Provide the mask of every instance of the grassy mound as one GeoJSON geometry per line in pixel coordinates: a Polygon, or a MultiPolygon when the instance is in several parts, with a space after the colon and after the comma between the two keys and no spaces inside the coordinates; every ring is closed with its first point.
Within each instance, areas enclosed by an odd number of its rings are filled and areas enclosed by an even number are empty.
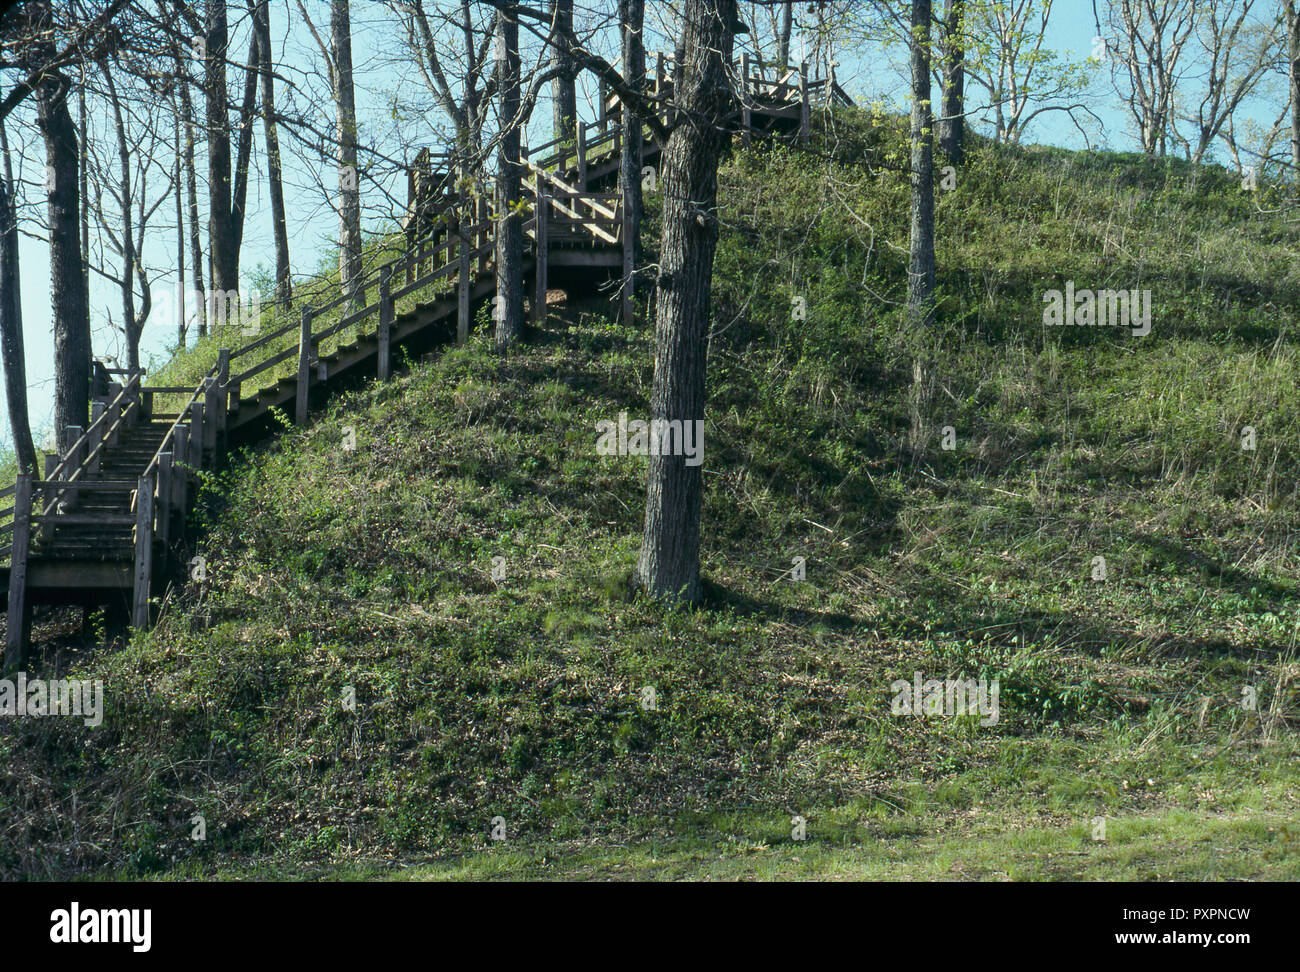
{"type": "Polygon", "coordinates": [[[908,192],[893,120],[837,115],[808,152],[769,145],[738,154],[723,171],[724,231],[717,259],[705,468],[704,565],[710,600],[698,611],[666,611],[628,593],[644,502],[644,459],[597,456],[597,421],[648,413],[651,332],[580,313],[505,360],[482,337],[337,401],[306,430],[291,429],[207,483],[206,579],[173,591],[154,630],[117,649],[74,653],[70,670],[105,682],[106,722],[93,732],[68,719],[0,723],[0,870],[7,875],[236,873],[370,875],[436,857],[416,877],[561,873],[567,876],[1300,876],[1297,817],[1300,363],[1293,327],[1300,310],[1300,227],[1225,174],[1119,156],[979,147],[939,206],[940,323],[922,334],[902,327],[908,192]],[[1155,324],[1145,339],[1106,328],[1044,328],[1042,292],[1072,278],[1080,286],[1152,289],[1155,324]],[[892,714],[892,681],[926,676],[999,679],[999,722],[892,714]],[[911,370],[921,359],[935,392],[918,413],[911,370]],[[790,840],[793,815],[807,819],[807,843],[790,840]]]}

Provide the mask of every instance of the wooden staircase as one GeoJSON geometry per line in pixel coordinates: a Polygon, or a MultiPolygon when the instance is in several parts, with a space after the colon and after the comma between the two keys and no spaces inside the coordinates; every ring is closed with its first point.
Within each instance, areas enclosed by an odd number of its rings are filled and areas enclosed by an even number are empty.
{"type": "MultiPolygon", "coordinates": [[[[48,457],[43,479],[21,476],[0,498],[14,504],[1,512],[0,538],[9,533],[8,566],[0,566],[0,597],[8,617],[4,669],[24,667],[33,604],[119,605],[137,628],[149,625],[151,600],[179,565],[202,472],[219,467],[231,448],[275,434],[277,410],[305,424],[311,407],[353,380],[391,376],[394,348],[429,348],[466,340],[475,309],[495,296],[494,227],[484,195],[463,195],[468,180],[433,171],[429,155],[421,154],[412,181],[414,201],[403,255],[365,271],[352,291],[315,306],[300,306],[298,320],[219,352],[217,362],[195,389],[144,385],[144,371],[111,370],[96,362],[91,424],[61,457],[48,457]],[[189,397],[175,413],[156,412],[155,399],[189,397]]],[[[627,273],[632,258],[623,233],[622,196],[606,190],[617,175],[622,146],[619,103],[602,95],[599,120],[578,124],[573,141],[558,140],[524,152],[528,175],[524,271],[535,321],[544,319],[549,278],[553,269],[593,291],[600,279],[627,273]]],[[[732,119],[745,141],[754,133],[807,135],[812,92],[824,92],[827,100],[849,100],[833,81],[808,82],[806,69],[771,77],[741,57],[738,107],[732,119]]],[[[671,125],[671,59],[659,55],[646,86],[661,103],[660,121],[671,125]]],[[[663,150],[648,128],[643,131],[644,164],[654,166],[663,150]]]]}

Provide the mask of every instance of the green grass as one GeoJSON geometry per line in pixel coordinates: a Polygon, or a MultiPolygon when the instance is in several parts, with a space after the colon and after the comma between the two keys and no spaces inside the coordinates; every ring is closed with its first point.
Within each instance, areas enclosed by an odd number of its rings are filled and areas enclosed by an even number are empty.
{"type": "Polygon", "coordinates": [[[1299,232],[1269,188],[1249,198],[1227,174],[1110,155],[980,146],[938,210],[942,299],[937,327],[919,335],[901,326],[908,202],[892,122],[839,114],[809,155],[765,146],[737,155],[722,172],[725,226],[717,258],[706,451],[703,556],[709,599],[700,609],[668,611],[628,593],[644,504],[644,460],[596,455],[596,421],[648,411],[652,332],[583,313],[503,360],[483,337],[350,395],[212,479],[205,496],[207,581],[171,593],[155,629],[112,651],[75,650],[71,670],[104,680],[108,718],[93,734],[55,720],[0,725],[0,870],[9,875],[497,878],[503,877],[1295,878],[1297,794],[1300,359],[1290,325],[1300,311],[1299,232]],[[1150,337],[1043,327],[1041,293],[1071,278],[1082,286],[1150,286],[1157,312],[1150,337]],[[998,724],[892,715],[890,682],[925,676],[999,679],[998,724]],[[914,412],[911,363],[922,359],[934,390],[914,412]],[[790,841],[793,814],[808,819],[808,841],[790,841]],[[495,816],[507,822],[504,847],[487,837],[495,816]],[[791,297],[807,299],[807,321],[791,321],[791,297]],[[205,816],[207,840],[190,840],[193,814],[205,816]],[[806,557],[807,580],[790,579],[792,557],[806,557]],[[1107,840],[1091,839],[1094,818],[1107,818],[1107,840]],[[1256,429],[1256,449],[1241,448],[1242,426],[1256,429]]]}

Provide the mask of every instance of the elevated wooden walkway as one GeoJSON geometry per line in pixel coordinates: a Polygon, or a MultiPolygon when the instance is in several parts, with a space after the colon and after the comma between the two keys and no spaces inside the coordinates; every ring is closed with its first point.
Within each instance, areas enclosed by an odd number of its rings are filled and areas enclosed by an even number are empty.
{"type": "MultiPolygon", "coordinates": [[[[466,339],[477,308],[495,295],[495,227],[485,197],[463,194],[467,180],[432,170],[432,159],[422,152],[411,177],[412,208],[405,222],[406,252],[364,273],[353,291],[300,311],[297,321],[218,353],[217,363],[194,389],[145,385],[143,371],[108,370],[97,362],[91,424],[63,456],[49,457],[41,480],[24,475],[0,496],[12,521],[0,527],[11,538],[0,573],[0,599],[8,616],[4,668],[25,666],[33,604],[120,605],[137,628],[148,626],[151,600],[177,572],[202,474],[219,467],[230,449],[275,434],[278,411],[306,423],[310,408],[356,379],[390,377],[396,348],[424,349],[466,339]],[[153,407],[160,400],[182,401],[177,411],[163,413],[153,407]]],[[[606,190],[616,182],[622,147],[621,104],[602,93],[598,120],[578,123],[573,140],[558,140],[523,151],[527,175],[524,274],[534,320],[543,320],[550,272],[556,269],[589,290],[631,266],[620,195],[606,190]]],[[[833,79],[809,82],[806,68],[776,72],[741,56],[738,106],[730,122],[746,142],[756,134],[807,136],[814,101],[851,102],[833,79]]],[[[645,87],[662,103],[660,121],[673,123],[671,57],[657,56],[645,87]]],[[[648,128],[643,131],[643,165],[657,166],[662,148],[648,128]]]]}

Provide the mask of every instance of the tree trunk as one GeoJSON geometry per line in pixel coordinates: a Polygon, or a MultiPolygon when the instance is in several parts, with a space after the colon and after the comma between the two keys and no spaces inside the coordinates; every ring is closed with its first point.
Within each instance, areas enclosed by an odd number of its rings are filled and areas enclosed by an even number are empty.
{"type": "Polygon", "coordinates": [[[130,149],[116,88],[107,62],[104,62],[104,75],[113,115],[114,130],[119,159],[119,186],[118,199],[121,211],[121,250],[122,264],[120,284],[122,307],[122,329],[127,342],[128,367],[136,370],[139,366],[139,341],[140,331],[136,317],[132,279],[137,259],[133,224],[130,149]]]}
{"type": "MultiPolygon", "coordinates": [[[[635,267],[639,258],[641,216],[642,212],[641,171],[643,159],[642,126],[640,118],[628,109],[622,112],[623,135],[619,174],[619,185],[624,205],[624,254],[623,309],[624,323],[630,323],[632,303],[636,287],[635,267]]],[[[619,0],[624,75],[629,86],[638,93],[644,89],[645,55],[642,36],[645,0],[619,0]]]]}
{"type": "MultiPolygon", "coordinates": [[[[573,59],[566,44],[553,44],[552,67],[561,72],[552,82],[552,93],[554,105],[553,120],[553,138],[567,140],[574,139],[577,120],[576,87],[576,71],[573,59]]],[[[559,32],[565,29],[571,31],[574,23],[573,0],[551,0],[550,10],[559,32]]]]}
{"type": "Polygon", "coordinates": [[[197,297],[195,304],[198,326],[198,337],[207,336],[207,303],[204,292],[203,254],[197,192],[197,180],[195,160],[195,139],[194,110],[189,91],[190,76],[186,70],[180,76],[178,87],[180,95],[180,111],[184,134],[183,166],[185,171],[187,201],[189,213],[189,237],[194,286],[197,297]]]}
{"type": "Polygon", "coordinates": [[[939,128],[940,149],[953,165],[961,165],[963,157],[964,111],[964,42],[962,37],[964,0],[947,0],[947,11],[945,29],[945,54],[942,117],[939,128]]]}
{"type": "Polygon", "coordinates": [[[1300,14],[1294,0],[1287,0],[1287,27],[1290,88],[1292,157],[1296,178],[1300,179],[1300,14]]]}
{"type": "Polygon", "coordinates": [[[778,50],[777,54],[778,68],[783,71],[790,65],[790,49],[793,27],[793,0],[785,0],[782,6],[780,26],[778,36],[778,50]]]}
{"type": "Polygon", "coordinates": [[[260,58],[260,36],[255,24],[251,34],[238,133],[231,216],[235,261],[237,267],[242,244],[245,217],[245,210],[253,136],[253,125],[260,58]]]}
{"type": "Polygon", "coordinates": [[[350,14],[348,0],[331,0],[331,41],[335,71],[336,129],[337,133],[340,206],[340,243],[339,264],[342,289],[351,295],[354,305],[360,300],[355,288],[361,275],[362,257],[360,210],[359,172],[357,166],[357,135],[350,32],[350,14]]]}
{"type": "MultiPolygon", "coordinates": [[[[226,56],[228,46],[226,0],[208,0],[205,70],[206,118],[209,178],[209,251],[213,293],[227,296],[238,290],[238,265],[231,204],[232,186],[229,121],[227,113],[226,56]]],[[[208,319],[214,328],[223,322],[213,320],[211,311],[208,319]]],[[[215,299],[209,302],[214,311],[217,303],[215,299]]],[[[230,306],[229,300],[222,300],[222,306],[230,306]]]]}
{"type": "Polygon", "coordinates": [[[274,104],[274,87],[270,49],[269,0],[258,0],[254,13],[254,27],[259,36],[259,50],[263,123],[276,262],[276,299],[288,307],[292,296],[291,274],[282,181],[281,161],[274,104]]]}
{"type": "Polygon", "coordinates": [[[18,237],[15,205],[12,195],[13,178],[8,144],[2,121],[0,124],[0,152],[3,156],[3,173],[0,177],[0,359],[3,363],[8,410],[19,474],[40,475],[30,428],[27,394],[24,339],[22,327],[18,237]]]}
{"type": "MultiPolygon", "coordinates": [[[[182,159],[183,147],[179,112],[173,109],[174,133],[174,160],[173,177],[175,196],[176,237],[177,249],[176,253],[178,276],[178,289],[173,306],[177,314],[177,353],[184,351],[187,345],[187,323],[185,233],[183,193],[183,168],[182,159]]],[[[174,100],[171,107],[176,107],[174,100]]]]}
{"type": "Polygon", "coordinates": [[[933,157],[930,58],[930,34],[931,0],[912,0],[911,74],[912,78],[911,145],[911,228],[907,308],[909,324],[927,326],[933,321],[933,294],[935,282],[933,157]]]}
{"type": "Polygon", "coordinates": [[[496,68],[500,92],[499,108],[502,133],[498,143],[496,200],[497,212],[496,257],[495,343],[499,350],[507,350],[518,342],[523,328],[523,249],[522,216],[518,208],[521,199],[520,130],[520,74],[521,66],[516,15],[510,6],[497,14],[496,68]]]}
{"type": "Polygon", "coordinates": [[[62,75],[50,74],[36,87],[35,96],[39,125],[47,153],[46,182],[50,247],[50,264],[55,360],[55,430],[61,453],[73,444],[68,432],[70,425],[84,429],[88,423],[91,346],[88,297],[80,250],[80,203],[78,177],[78,141],[67,103],[69,83],[62,75]]]}
{"type": "MultiPolygon", "coordinates": [[[[662,175],[664,202],[656,310],[655,360],[651,400],[651,420],[681,420],[682,426],[703,429],[712,272],[719,229],[716,207],[718,164],[727,141],[722,125],[736,97],[728,79],[737,17],[737,0],[686,0],[683,16],[683,58],[678,64],[674,96],[680,119],[665,148],[662,175]]],[[[699,567],[700,527],[703,493],[702,464],[689,465],[680,447],[677,455],[652,454],[648,458],[646,509],[641,550],[636,572],[636,586],[653,596],[670,601],[698,602],[703,595],[699,567]]]]}

